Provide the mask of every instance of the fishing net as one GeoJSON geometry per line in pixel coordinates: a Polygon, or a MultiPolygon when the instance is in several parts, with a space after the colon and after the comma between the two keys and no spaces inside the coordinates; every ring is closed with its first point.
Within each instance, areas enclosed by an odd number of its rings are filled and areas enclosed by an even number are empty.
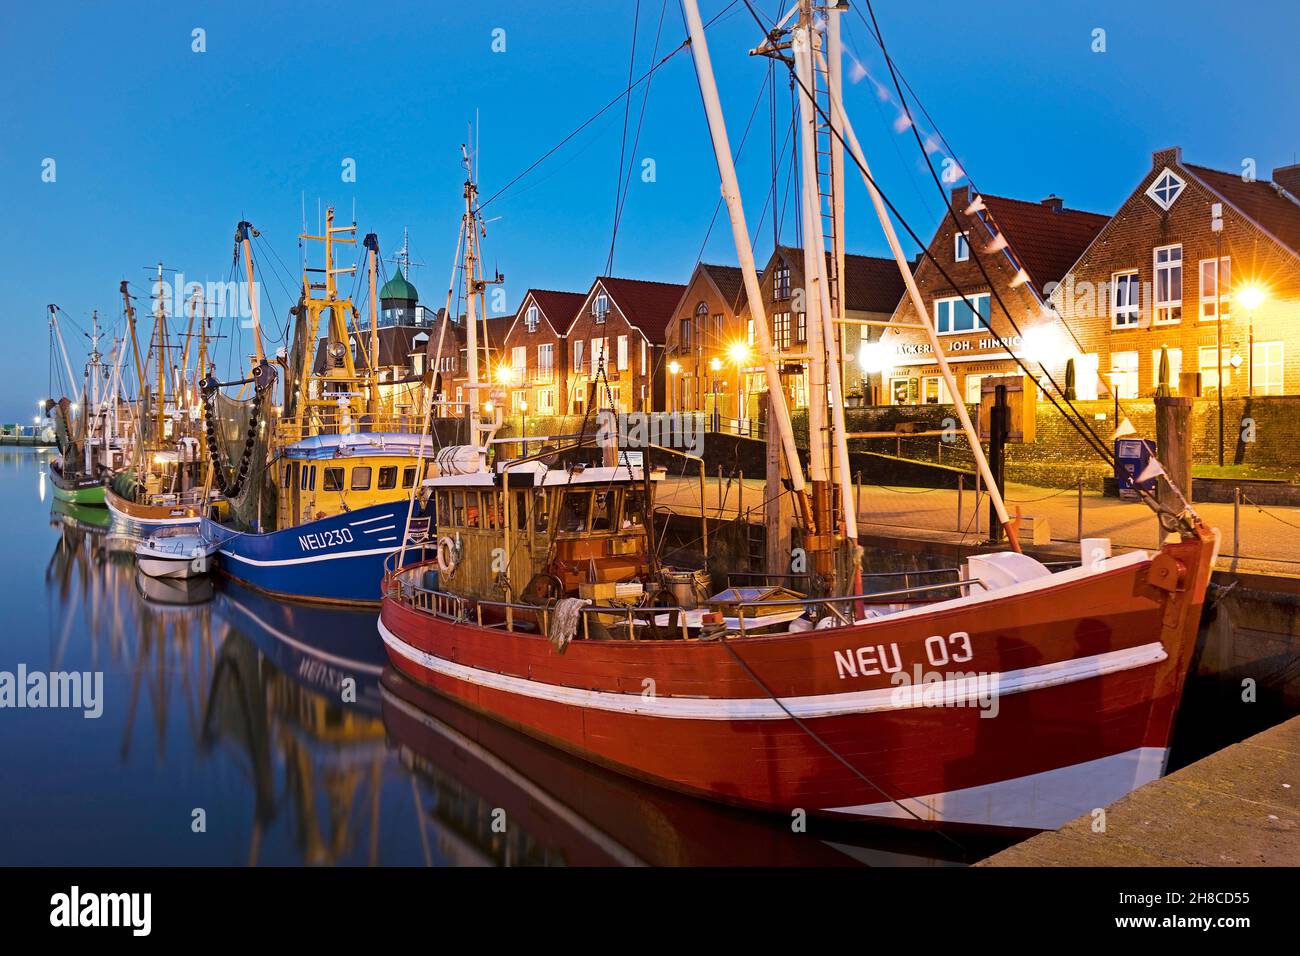
{"type": "Polygon", "coordinates": [[[205,396],[205,411],[209,454],[214,465],[214,485],[226,496],[231,508],[231,524],[240,530],[274,530],[276,492],[271,480],[271,471],[267,466],[268,412],[261,389],[250,399],[233,399],[215,390],[205,396]]]}

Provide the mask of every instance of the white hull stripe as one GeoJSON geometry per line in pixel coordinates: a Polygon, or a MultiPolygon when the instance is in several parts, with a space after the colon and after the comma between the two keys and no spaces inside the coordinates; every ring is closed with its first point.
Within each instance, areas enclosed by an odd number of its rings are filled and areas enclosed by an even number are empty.
{"type": "MultiPolygon", "coordinates": [[[[985,785],[903,799],[909,810],[926,821],[998,827],[1053,830],[1100,807],[1105,807],[1137,788],[1163,776],[1169,750],[1155,747],[1141,747],[1119,754],[985,785]]],[[[897,820],[913,818],[892,801],[852,806],[824,808],[823,812],[844,814],[855,817],[897,820]]]]}
{"type": "Polygon", "coordinates": [[[362,533],[370,534],[374,534],[386,531],[390,531],[396,528],[396,524],[390,524],[388,525],[380,526],[372,528],[364,528],[362,533]]]}
{"type": "MultiPolygon", "coordinates": [[[[655,697],[561,686],[475,668],[431,655],[397,638],[380,619],[377,626],[386,645],[397,655],[435,672],[494,690],[581,708],[674,719],[737,720],[787,720],[790,716],[772,698],[711,698],[655,697]]],[[[997,674],[997,684],[989,674],[981,683],[971,679],[952,682],[956,686],[943,688],[945,706],[977,705],[982,688],[987,695],[995,686],[998,697],[1084,680],[1165,661],[1167,655],[1159,641],[1137,647],[997,674]]],[[[924,706],[911,687],[892,687],[842,693],[781,698],[786,709],[799,718],[811,718],[912,709],[924,706]]]]}
{"type": "Polygon", "coordinates": [[[247,557],[222,548],[219,552],[224,556],[248,564],[256,566],[277,566],[296,565],[323,561],[356,558],[381,554],[390,554],[398,548],[376,548],[373,549],[303,556],[289,559],[264,560],[247,557]]]}
{"type": "Polygon", "coordinates": [[[392,520],[392,515],[380,515],[362,520],[349,522],[349,526],[352,527],[369,524],[377,521],[388,520],[392,520]]]}

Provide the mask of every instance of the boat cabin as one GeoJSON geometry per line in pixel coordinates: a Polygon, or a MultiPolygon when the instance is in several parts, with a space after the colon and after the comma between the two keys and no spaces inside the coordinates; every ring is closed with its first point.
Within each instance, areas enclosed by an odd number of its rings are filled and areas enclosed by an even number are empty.
{"type": "Polygon", "coordinates": [[[507,580],[512,601],[530,592],[540,599],[577,595],[587,586],[647,579],[650,571],[650,544],[647,531],[652,487],[640,466],[588,466],[579,462],[556,468],[535,461],[522,464],[499,462],[495,471],[433,477],[424,482],[438,548],[441,590],[477,600],[502,601],[504,584],[507,580]]]}
{"type": "MultiPolygon", "coordinates": [[[[416,485],[421,449],[421,436],[407,433],[358,433],[312,436],[286,446],[280,455],[276,527],[285,529],[330,516],[409,497],[416,485]]],[[[432,465],[432,444],[426,437],[422,442],[426,465],[432,465]]]]}

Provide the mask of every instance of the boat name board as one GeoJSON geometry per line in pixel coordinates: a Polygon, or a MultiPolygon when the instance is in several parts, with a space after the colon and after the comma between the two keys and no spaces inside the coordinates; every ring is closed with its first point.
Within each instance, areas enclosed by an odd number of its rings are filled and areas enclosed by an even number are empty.
{"type": "Polygon", "coordinates": [[[300,535],[298,539],[302,551],[307,552],[324,550],[335,546],[352,543],[354,539],[352,532],[347,528],[328,530],[300,535]]]}
{"type": "MultiPolygon", "coordinates": [[[[886,673],[897,673],[903,670],[903,660],[898,643],[867,645],[853,649],[833,651],[838,676],[841,680],[853,677],[868,677],[886,673]]],[[[969,634],[960,630],[946,636],[936,635],[927,638],[923,645],[929,664],[940,668],[950,663],[967,663],[974,657],[969,634]]]]}

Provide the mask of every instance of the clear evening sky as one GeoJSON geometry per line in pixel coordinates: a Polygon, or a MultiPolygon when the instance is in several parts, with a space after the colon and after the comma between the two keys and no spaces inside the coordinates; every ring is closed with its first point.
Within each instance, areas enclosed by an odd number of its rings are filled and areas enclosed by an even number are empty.
{"type": "MultiPolygon", "coordinates": [[[[29,422],[48,389],[47,303],[55,302],[84,327],[94,307],[111,323],[119,321],[119,280],[148,293],[147,265],[161,260],[190,279],[224,281],[230,274],[234,224],[245,217],[262,231],[297,280],[302,195],[313,232],[318,200],[379,235],[382,254],[391,256],[410,226],[415,283],[427,305],[438,306],[445,293],[461,202],[460,145],[477,114],[482,195],[490,196],[626,86],[636,3],[630,0],[475,3],[208,2],[190,3],[62,2],[5,4],[0,13],[0,207],[3,352],[0,422],[29,422]],[[355,159],[356,183],[341,180],[344,159],[355,159]],[[206,52],[193,52],[195,28],[205,30],[206,52]],[[55,181],[42,181],[45,160],[54,159],[55,181]],[[492,50],[497,29],[504,30],[505,52],[492,50]]],[[[1110,213],[1141,178],[1154,149],[1178,144],[1192,162],[1234,170],[1253,157],[1262,177],[1300,152],[1300,59],[1294,54],[1300,14],[1293,0],[1238,4],[1189,0],[991,3],[877,0],[876,9],[889,49],[980,189],[1033,201],[1055,191],[1072,207],[1110,213]],[[1097,29],[1104,30],[1105,52],[1094,52],[1097,29]]],[[[620,103],[491,205],[485,263],[504,272],[510,310],[529,286],[584,291],[608,259],[624,114],[620,103]]],[[[618,236],[614,274],[684,283],[696,261],[718,198],[716,171],[689,53],[683,50],[654,76],[636,153],[631,155],[644,86],[633,93],[627,138],[634,173],[618,236]],[[644,159],[654,160],[654,182],[641,181],[644,159]]],[[[878,101],[872,77],[889,82],[882,58],[857,12],[845,17],[847,45],[869,72],[845,96],[879,180],[919,233],[929,238],[941,207],[910,134],[895,133],[896,106],[878,101]]],[[[746,56],[761,34],[740,1],[708,31],[734,148],[767,73],[767,61],[746,56]]],[[[766,95],[738,168],[761,263],[771,251],[771,224],[756,221],[771,181],[766,95]]],[[[860,181],[848,189],[848,248],[855,253],[887,254],[860,181]]],[[[648,69],[663,0],[641,0],[635,75],[648,69]]],[[[659,57],[686,35],[677,0],[666,0],[659,57]]],[[[712,229],[705,260],[735,262],[724,212],[712,229]]],[[[268,271],[266,287],[278,329],[290,297],[268,271]]],[[[87,343],[72,325],[64,330],[79,375],[87,343]]],[[[725,9],[729,0],[700,0],[705,20],[725,9]]],[[[781,117],[791,97],[780,66],[781,117]]],[[[776,12],[776,0],[753,0],[766,17],[776,12]]],[[[793,214],[787,211],[783,241],[794,241],[793,214]]]]}

